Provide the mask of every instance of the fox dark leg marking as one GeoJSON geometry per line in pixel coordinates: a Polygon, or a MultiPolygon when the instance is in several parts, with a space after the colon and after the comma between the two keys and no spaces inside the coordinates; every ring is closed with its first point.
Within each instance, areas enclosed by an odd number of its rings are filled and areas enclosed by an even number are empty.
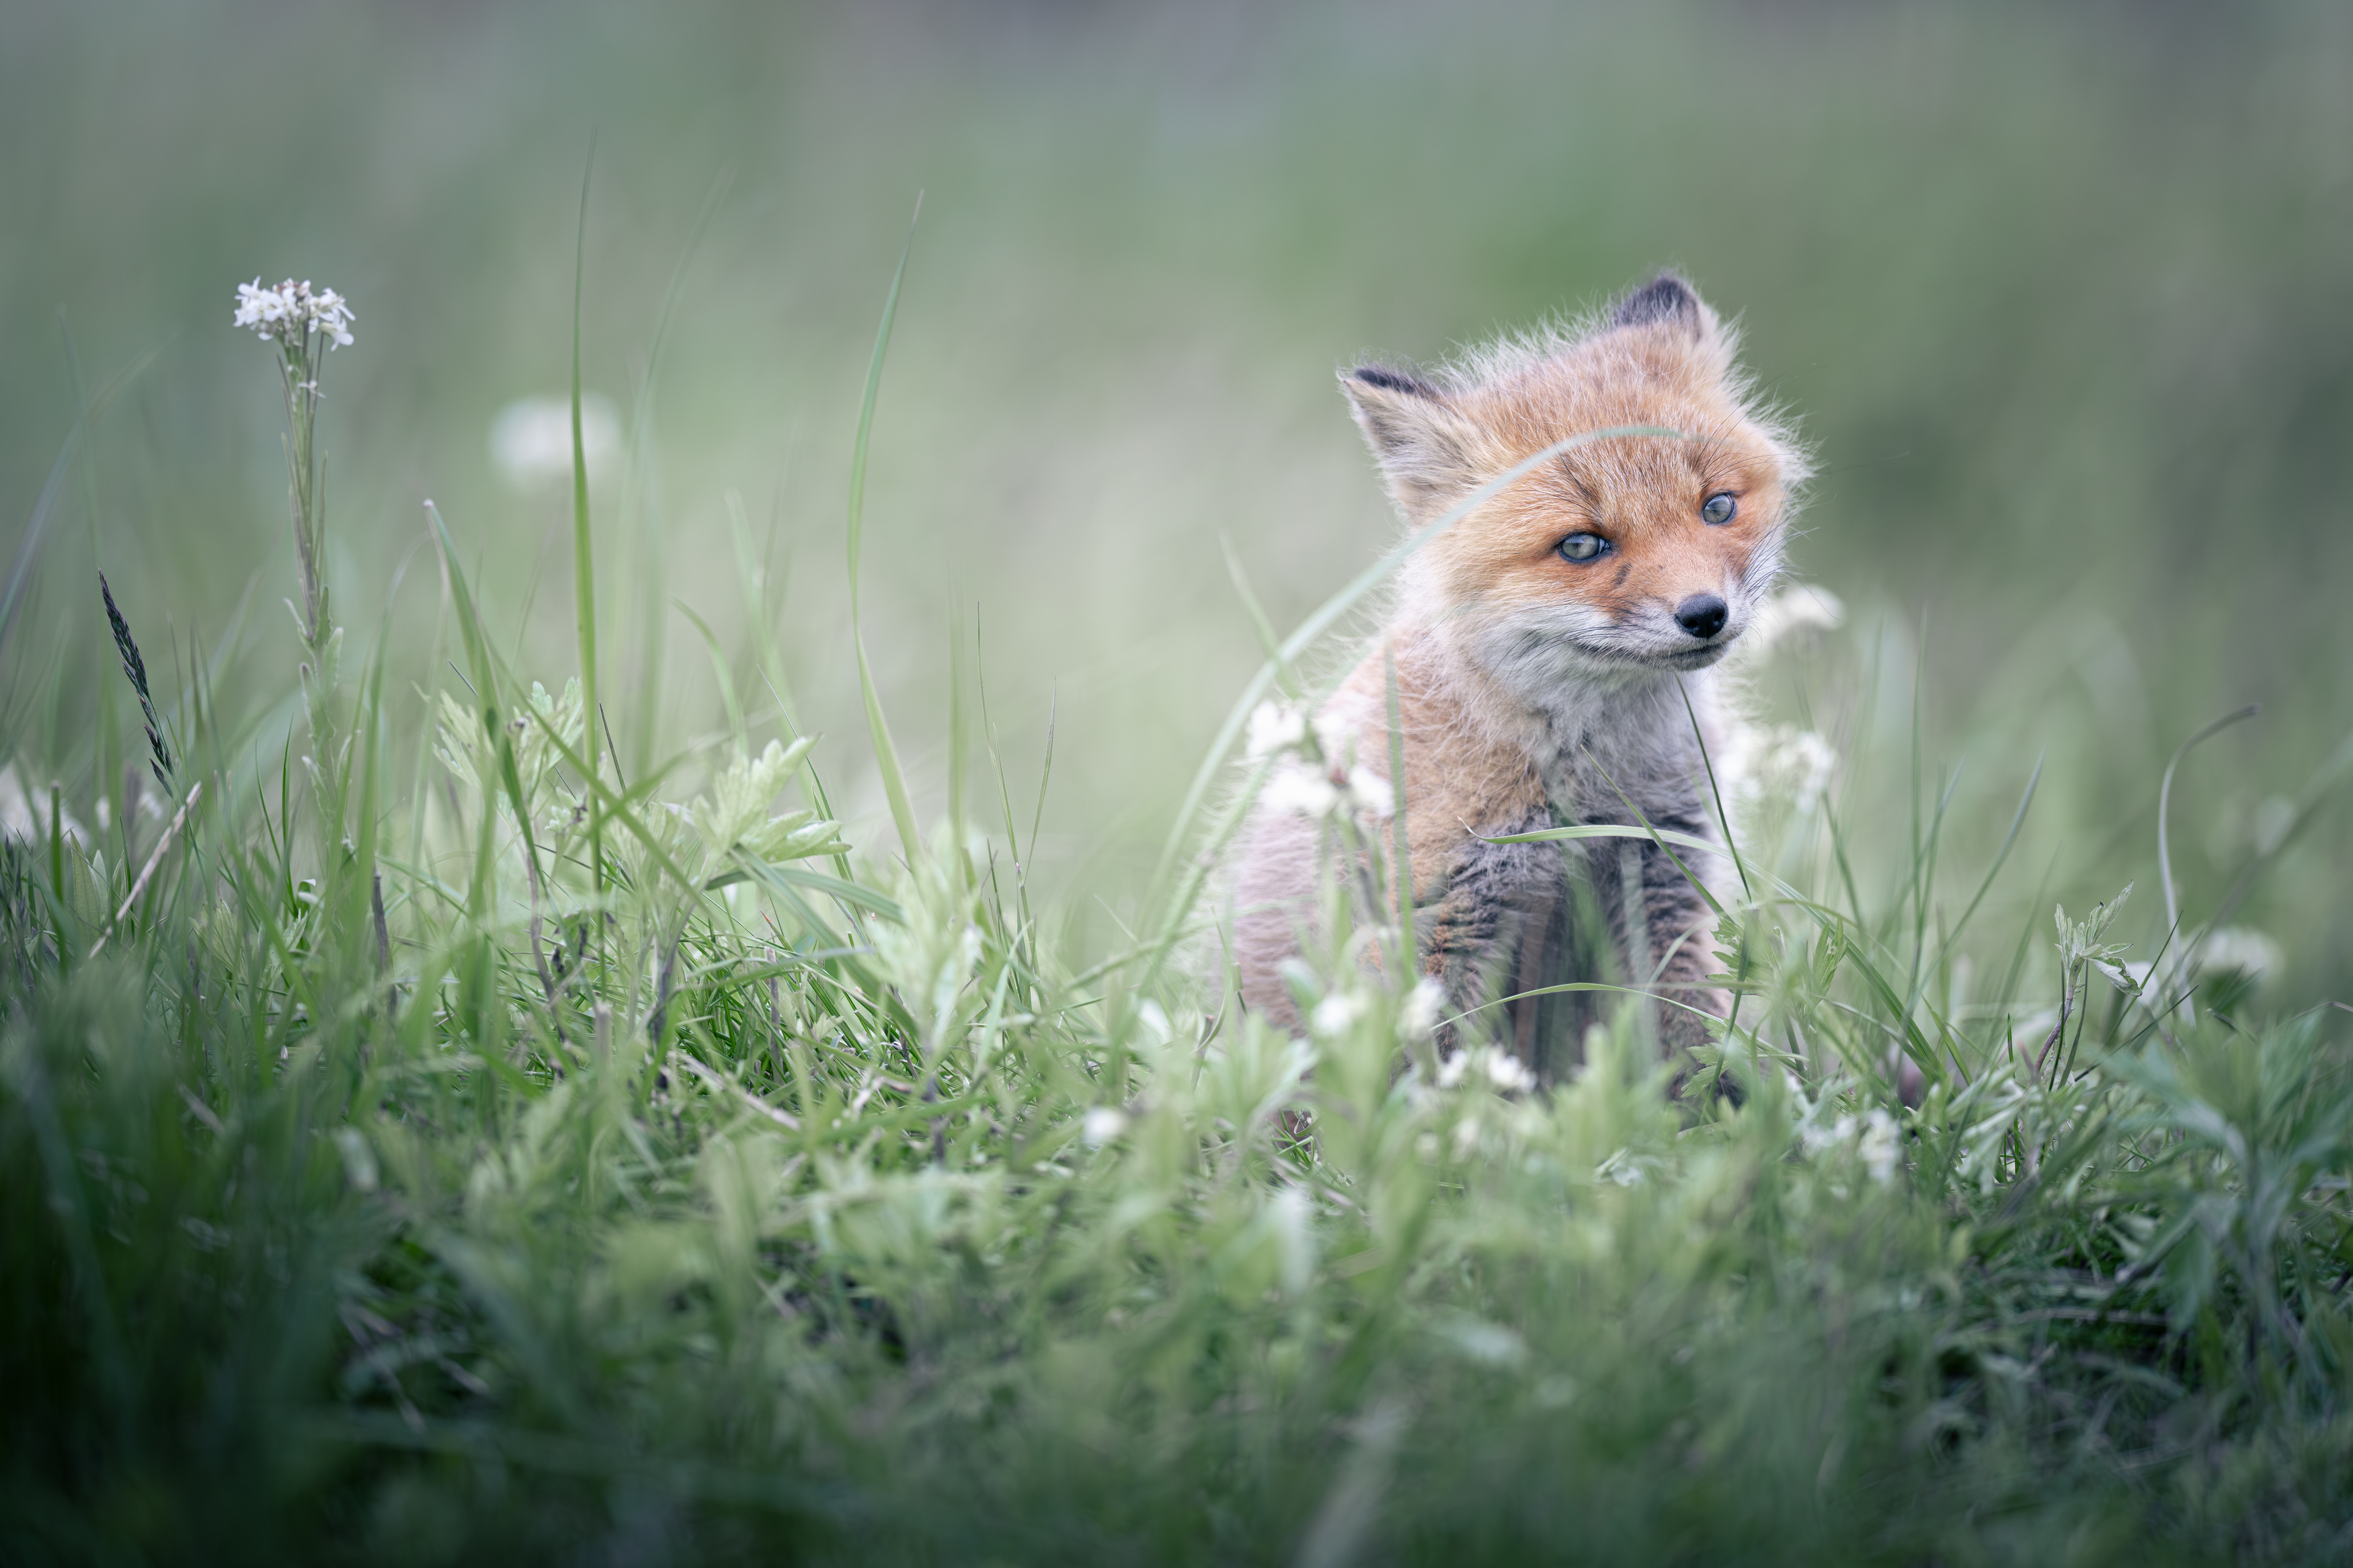
{"type": "MultiPolygon", "coordinates": [[[[1442,983],[1456,1011],[1471,1016],[1440,1030],[1440,1054],[1451,1054],[1465,1038],[1493,1034],[1512,1022],[1494,1008],[1473,1012],[1493,998],[1511,994],[1521,946],[1532,926],[1541,937],[1564,885],[1564,861],[1557,846],[1547,843],[1496,845],[1474,841],[1458,866],[1441,896],[1429,907],[1428,926],[1419,935],[1426,970],[1442,983]]],[[[1525,831],[1549,824],[1535,823],[1505,830],[1525,831]]]]}
{"type": "Polygon", "coordinates": [[[1546,949],[1552,938],[1553,909],[1548,906],[1540,911],[1532,910],[1521,922],[1519,951],[1510,991],[1519,998],[1511,1004],[1513,1054],[1525,1063],[1535,1064],[1539,1051],[1538,1024],[1546,997],[1520,994],[1550,983],[1546,949]]]}
{"type": "Polygon", "coordinates": [[[1546,909],[1530,916],[1511,991],[1521,997],[1514,1005],[1514,1053],[1546,1083],[1564,1081],[1583,1063],[1585,1031],[1601,1016],[1594,993],[1577,992],[1530,994],[1569,983],[1611,982],[1617,978],[1617,966],[1609,952],[1586,854],[1580,849],[1563,855],[1562,878],[1546,909]]]}
{"type": "MultiPolygon", "coordinates": [[[[1698,873],[1698,851],[1677,849],[1673,858],[1655,841],[1620,840],[1620,853],[1595,857],[1594,869],[1613,942],[1635,984],[1651,991],[1662,1052],[1687,1075],[1695,1051],[1713,1040],[1705,1019],[1690,1009],[1722,1017],[1727,1004],[1723,993],[1704,985],[1705,977],[1715,971],[1712,908],[1683,868],[1698,873]],[[1624,881],[1630,873],[1640,880],[1630,899],[1624,881]],[[1639,931],[1629,923],[1640,920],[1639,931]]],[[[1713,841],[1715,837],[1694,798],[1686,808],[1644,812],[1652,827],[1713,841]]]]}

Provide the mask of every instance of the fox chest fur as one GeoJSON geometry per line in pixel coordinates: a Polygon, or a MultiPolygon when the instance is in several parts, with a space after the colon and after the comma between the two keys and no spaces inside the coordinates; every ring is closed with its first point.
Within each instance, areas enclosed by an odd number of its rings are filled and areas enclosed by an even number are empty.
{"type": "Polygon", "coordinates": [[[1283,965],[1314,940],[1339,864],[1331,814],[1297,808],[1302,798],[1381,803],[1404,813],[1420,962],[1445,987],[1451,1016],[1441,1042],[1497,1036],[1541,1070],[1573,1060],[1587,995],[1552,989],[1577,980],[1619,984],[1652,995],[1662,1049],[1682,1056],[1703,1043],[1725,1000],[1704,982],[1716,966],[1703,878],[1717,859],[1637,837],[1501,844],[1491,841],[1556,826],[1617,824],[1715,840],[1706,764],[1725,725],[1713,668],[1747,627],[1773,582],[1803,460],[1784,429],[1757,406],[1734,363],[1731,334],[1684,282],[1664,274],[1597,321],[1506,342],[1427,374],[1375,367],[1348,372],[1342,382],[1409,528],[1436,531],[1400,571],[1395,601],[1366,657],[1314,719],[1321,756],[1282,765],[1385,782],[1385,791],[1269,789],[1253,807],[1231,859],[1234,948],[1245,1005],[1282,1026],[1297,1026],[1283,965]]]}

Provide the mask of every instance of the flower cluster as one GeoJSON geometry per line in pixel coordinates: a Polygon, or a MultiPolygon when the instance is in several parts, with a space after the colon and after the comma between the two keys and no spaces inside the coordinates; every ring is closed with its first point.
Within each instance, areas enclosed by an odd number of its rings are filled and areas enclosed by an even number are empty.
{"type": "Polygon", "coordinates": [[[1388,781],[1360,769],[1335,769],[1328,773],[1311,773],[1303,768],[1290,768],[1271,781],[1261,799],[1272,810],[1322,821],[1342,815],[1379,819],[1394,815],[1394,797],[1388,781]]]}
{"type": "Polygon", "coordinates": [[[1082,1142],[1090,1148],[1100,1148],[1120,1137],[1128,1127],[1130,1119],[1122,1109],[1105,1106],[1094,1106],[1086,1110],[1082,1126],[1082,1142]]]}
{"type": "Polygon", "coordinates": [[[1820,1102],[1809,1101],[1792,1077],[1790,1085],[1802,1113],[1797,1131],[1799,1143],[1808,1153],[1818,1154],[1838,1148],[1852,1146],[1870,1177],[1879,1185],[1890,1184],[1901,1163],[1904,1131],[1897,1120],[1885,1110],[1874,1107],[1861,1115],[1846,1114],[1826,1122],[1825,1114],[1831,1104],[1827,1094],[1820,1102]]]}
{"type": "Polygon", "coordinates": [[[1537,1081],[1532,1070],[1519,1058],[1498,1048],[1476,1047],[1457,1052],[1440,1067],[1436,1082],[1440,1089],[1452,1089],[1461,1084],[1475,1067],[1498,1091],[1524,1091],[1533,1089],[1537,1081]]]}
{"type": "Polygon", "coordinates": [[[1335,993],[1323,998],[1313,1010],[1309,1021],[1311,1032],[1328,1037],[1345,1035],[1369,1009],[1366,999],[1354,993],[1335,993]]]}
{"type": "Polygon", "coordinates": [[[1844,606],[1838,597],[1828,590],[1809,584],[1797,584],[1778,593],[1759,605],[1741,643],[1746,658],[1752,662],[1763,659],[1779,644],[1797,633],[1834,630],[1844,621],[1844,606]]]}
{"type": "Polygon", "coordinates": [[[1343,816],[1377,820],[1395,815],[1395,797],[1389,780],[1355,764],[1345,727],[1324,715],[1311,721],[1297,710],[1266,702],[1254,710],[1249,723],[1249,752],[1253,760],[1272,755],[1285,758],[1261,797],[1269,810],[1320,821],[1343,816]]]}
{"type": "MultiPolygon", "coordinates": [[[[488,446],[501,476],[514,490],[526,494],[570,485],[574,475],[574,447],[569,396],[520,398],[502,408],[491,425],[488,446]]],[[[611,401],[592,393],[582,399],[582,449],[592,482],[603,479],[622,448],[622,426],[611,401]]]]}
{"type": "Polygon", "coordinates": [[[1829,785],[1836,763],[1835,754],[1820,734],[1790,724],[1767,727],[1742,726],[1735,731],[1720,763],[1735,805],[1751,814],[1767,805],[1788,805],[1799,817],[1810,813],[1829,785]]]}
{"type": "MultiPolygon", "coordinates": [[[[51,796],[37,788],[29,792],[20,781],[14,763],[0,768],[0,841],[11,840],[40,849],[47,845],[54,826],[58,834],[79,849],[87,849],[91,841],[80,822],[53,806],[51,796]]],[[[101,812],[105,805],[103,795],[100,802],[101,812]]]]}
{"type": "Polygon", "coordinates": [[[1405,997],[1398,1015],[1400,1033],[1416,1039],[1431,1037],[1440,1022],[1443,1010],[1450,999],[1442,984],[1434,977],[1423,976],[1405,997]]]}
{"type": "Polygon", "coordinates": [[[2245,927],[2222,927],[2214,930],[2196,947],[2192,971],[2200,976],[2236,973],[2256,981],[2279,973],[2285,961],[2281,945],[2264,932],[2245,927]]]}
{"type": "Polygon", "coordinates": [[[1891,1182],[1899,1162],[1901,1132],[1895,1119],[1883,1110],[1873,1108],[1863,1118],[1857,1146],[1860,1158],[1874,1181],[1883,1186],[1891,1182]]]}
{"type": "Polygon", "coordinates": [[[1271,702],[1262,702],[1253,710],[1248,721],[1248,755],[1254,760],[1280,752],[1293,750],[1305,744],[1310,731],[1306,717],[1300,710],[1271,702]]]}
{"type": "Polygon", "coordinates": [[[350,345],[353,340],[348,327],[353,318],[345,300],[332,289],[314,289],[309,280],[296,281],[290,279],[274,287],[263,288],[258,276],[252,282],[238,285],[234,326],[252,329],[264,339],[274,338],[290,349],[300,349],[312,332],[325,339],[331,348],[350,345]]]}

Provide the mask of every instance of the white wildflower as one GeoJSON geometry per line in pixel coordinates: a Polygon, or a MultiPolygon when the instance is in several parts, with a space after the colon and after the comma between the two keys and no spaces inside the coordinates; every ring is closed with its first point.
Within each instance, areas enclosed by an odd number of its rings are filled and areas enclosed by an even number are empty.
{"type": "Polygon", "coordinates": [[[254,327],[260,335],[269,336],[275,324],[287,319],[290,312],[289,298],[276,288],[261,289],[258,276],[252,282],[237,286],[238,301],[232,324],[240,328],[254,327]]]}
{"type": "Polygon", "coordinates": [[[1818,1154],[1841,1143],[1852,1134],[1855,1123],[1852,1117],[1842,1118],[1826,1126],[1810,1113],[1796,1129],[1800,1149],[1810,1155],[1818,1154]]]}
{"type": "Polygon", "coordinates": [[[1747,659],[1767,658],[1777,644],[1803,630],[1832,630],[1843,623],[1843,604],[1828,590],[1800,584],[1777,593],[1758,607],[1741,643],[1747,659]]]}
{"type": "Polygon", "coordinates": [[[2281,946],[2265,933],[2249,927],[2221,927],[2209,933],[2197,949],[2193,969],[2200,977],[2239,972],[2253,981],[2278,973],[2284,961],[2281,946]]]}
{"type": "Polygon", "coordinates": [[[1319,820],[1330,817],[1340,806],[1342,795],[1327,778],[1295,766],[1278,773],[1264,789],[1261,801],[1270,811],[1319,820]]]}
{"type": "Polygon", "coordinates": [[[1377,820],[1386,819],[1395,815],[1394,793],[1388,780],[1361,768],[1346,772],[1343,794],[1345,804],[1355,815],[1377,820]]]}
{"type": "Polygon", "coordinates": [[[1467,1161],[1479,1145],[1482,1131],[1481,1125],[1476,1116],[1465,1116],[1453,1127],[1451,1139],[1453,1157],[1459,1162],[1467,1161]]]}
{"type": "Polygon", "coordinates": [[[332,289],[314,289],[310,280],[287,279],[274,287],[263,288],[258,276],[251,282],[238,285],[233,326],[251,329],[265,339],[274,338],[290,349],[301,349],[312,333],[325,340],[330,348],[349,345],[353,340],[348,328],[354,318],[346,300],[332,289]]]}
{"type": "Polygon", "coordinates": [[[1400,1032],[1409,1037],[1419,1039],[1434,1033],[1449,998],[1444,986],[1433,977],[1425,976],[1418,982],[1403,1001],[1398,1016],[1400,1032]]]}
{"type": "MultiPolygon", "coordinates": [[[[490,452],[502,478],[515,490],[528,494],[568,485],[575,473],[570,401],[558,395],[520,398],[506,405],[493,419],[489,435],[490,452]]],[[[622,446],[621,427],[612,402],[600,395],[586,395],[581,405],[581,446],[592,480],[603,477],[622,446]]]]}
{"type": "Polygon", "coordinates": [[[1490,1051],[1486,1056],[1485,1069],[1492,1083],[1500,1090],[1526,1090],[1534,1088],[1536,1080],[1532,1071],[1516,1058],[1500,1051],[1490,1051]]]}
{"type": "Polygon", "coordinates": [[[311,327],[332,340],[331,346],[348,346],[353,339],[347,328],[353,318],[346,300],[331,288],[318,291],[306,301],[307,317],[311,327]]]}
{"type": "Polygon", "coordinates": [[[1821,734],[1792,724],[1767,727],[1744,726],[1735,731],[1720,763],[1728,791],[1736,805],[1752,811],[1767,803],[1788,803],[1800,816],[1810,813],[1826,790],[1835,767],[1836,756],[1821,734]]]}
{"type": "Polygon", "coordinates": [[[1535,1087],[1537,1079],[1525,1063],[1504,1051],[1482,1047],[1456,1053],[1442,1064],[1436,1078],[1440,1089],[1454,1089],[1475,1068],[1493,1089],[1503,1091],[1526,1090],[1535,1087]]]}
{"type": "Polygon", "coordinates": [[[1320,1001],[1311,1014],[1310,1027],[1314,1033],[1329,1037],[1345,1034],[1367,1011],[1366,999],[1356,994],[1333,994],[1320,1001]]]}
{"type": "Polygon", "coordinates": [[[1857,1147],[1862,1161],[1874,1181],[1883,1185],[1890,1183],[1897,1165],[1900,1152],[1900,1133],[1894,1119],[1885,1110],[1874,1108],[1863,1119],[1862,1133],[1857,1147]]]}
{"type": "Polygon", "coordinates": [[[1088,1109],[1082,1121],[1082,1138],[1090,1148],[1100,1148],[1119,1137],[1126,1129],[1130,1118],[1123,1111],[1113,1107],[1098,1106],[1088,1109]]]}
{"type": "MultiPolygon", "coordinates": [[[[7,838],[38,847],[48,844],[52,828],[52,805],[47,790],[26,791],[13,763],[0,768],[0,838],[7,838]]],[[[79,848],[87,847],[90,840],[82,825],[70,814],[58,810],[55,826],[59,837],[79,848]]]]}
{"type": "Polygon", "coordinates": [[[1327,773],[1295,765],[1278,773],[1267,784],[1260,799],[1269,810],[1322,821],[1343,814],[1366,820],[1383,820],[1394,815],[1394,794],[1387,779],[1363,769],[1335,770],[1327,773]]]}
{"type": "Polygon", "coordinates": [[[1247,748],[1249,758],[1255,760],[1277,752],[1293,750],[1304,742],[1308,732],[1306,718],[1296,709],[1269,701],[1261,703],[1249,718],[1247,748]]]}
{"type": "Polygon", "coordinates": [[[1327,710],[1314,716],[1313,726],[1318,750],[1326,763],[1337,768],[1353,765],[1356,752],[1356,736],[1354,725],[1343,717],[1327,710]]]}

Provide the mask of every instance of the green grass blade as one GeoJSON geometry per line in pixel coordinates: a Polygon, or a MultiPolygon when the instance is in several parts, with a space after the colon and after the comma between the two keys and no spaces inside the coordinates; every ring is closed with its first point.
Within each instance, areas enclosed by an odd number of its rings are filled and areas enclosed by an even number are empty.
{"type": "Polygon", "coordinates": [[[847,551],[853,640],[870,737],[902,848],[910,865],[919,858],[921,846],[898,752],[890,732],[863,641],[860,616],[859,579],[867,459],[880,382],[921,208],[920,195],[908,235],[892,280],[867,376],[853,449],[848,508],[847,551]]]}
{"type": "MultiPolygon", "coordinates": [[[[487,739],[496,760],[500,784],[514,814],[525,849],[535,897],[541,881],[535,837],[514,753],[512,731],[503,722],[500,709],[496,676],[486,631],[477,620],[474,603],[455,552],[454,542],[436,505],[425,503],[441,546],[445,571],[458,608],[461,629],[474,673],[476,690],[487,739]]],[[[585,766],[567,750],[567,759],[588,778],[593,789],[601,790],[592,773],[593,760],[585,766]]],[[[482,845],[489,843],[491,809],[486,800],[482,845]]],[[[526,702],[524,710],[536,714],[537,710],[526,702]]]]}
{"type": "Polygon", "coordinates": [[[965,817],[965,796],[966,754],[969,745],[969,721],[965,692],[964,626],[960,599],[951,605],[949,621],[949,687],[948,819],[952,834],[962,835],[965,817]]]}
{"type": "Polygon", "coordinates": [[[1474,834],[1471,837],[1491,846],[1603,838],[1634,839],[1647,842],[1655,841],[1728,858],[1729,852],[1725,846],[1674,830],[1630,825],[1598,824],[1566,826],[1492,837],[1474,834]]]}
{"type": "Polygon", "coordinates": [[[2200,729],[2178,747],[2162,775],[2158,807],[2158,847],[2160,884],[2165,902],[2167,927],[2168,933],[2179,931],[2180,916],[2171,863],[2168,828],[2170,791],[2177,770],[2190,752],[2203,742],[2236,723],[2257,716],[2261,706],[2251,704],[2227,714],[2200,729]]]}
{"type": "Polygon", "coordinates": [[[128,368],[112,378],[84,404],[57,452],[12,559],[5,586],[0,588],[0,650],[5,648],[43,546],[59,495],[90,425],[107,405],[162,353],[160,345],[146,352],[128,368]]]}
{"type": "Polygon", "coordinates": [[[1408,821],[1409,811],[1401,707],[1394,642],[1383,647],[1385,691],[1389,745],[1389,770],[1394,808],[1393,823],[1394,845],[1391,879],[1398,907],[1401,963],[1398,983],[1403,986],[1418,971],[1415,926],[1415,895],[1408,821]]]}
{"type": "Polygon", "coordinates": [[[725,658],[715,635],[704,620],[681,600],[672,599],[672,605],[688,619],[704,642],[733,734],[740,746],[749,751],[749,734],[744,712],[725,658]]]}
{"type": "Polygon", "coordinates": [[[859,884],[805,868],[745,858],[741,861],[738,872],[713,879],[710,886],[717,888],[739,878],[771,884],[787,884],[822,892],[842,902],[859,907],[894,922],[903,922],[905,910],[898,902],[859,884]]]}
{"type": "MultiPolygon", "coordinates": [[[[600,767],[599,750],[594,742],[599,713],[595,576],[583,415],[582,332],[586,228],[595,152],[594,133],[584,170],[575,240],[575,268],[571,351],[570,411],[573,480],[572,506],[576,626],[584,710],[588,736],[586,771],[593,783],[600,767]]],[[[591,790],[589,814],[592,890],[601,890],[604,882],[602,804],[597,791],[591,790]]]]}

